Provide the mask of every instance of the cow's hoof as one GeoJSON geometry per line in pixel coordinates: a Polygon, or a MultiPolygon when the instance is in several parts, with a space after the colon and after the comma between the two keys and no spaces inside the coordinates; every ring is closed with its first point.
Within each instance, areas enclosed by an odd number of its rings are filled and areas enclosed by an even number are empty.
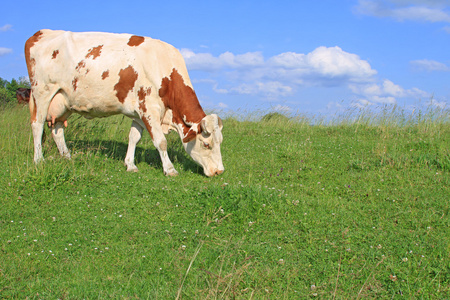
{"type": "Polygon", "coordinates": [[[168,176],[173,177],[178,176],[178,172],[175,170],[168,172],[164,172],[166,176],[168,176]]]}
{"type": "Polygon", "coordinates": [[[131,166],[133,167],[127,167],[127,171],[130,172],[138,172],[138,168],[135,166],[131,166]]]}

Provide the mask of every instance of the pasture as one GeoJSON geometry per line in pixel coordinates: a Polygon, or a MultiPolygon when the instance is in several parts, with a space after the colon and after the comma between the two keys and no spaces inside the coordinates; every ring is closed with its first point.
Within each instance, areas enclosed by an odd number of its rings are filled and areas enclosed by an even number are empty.
{"type": "Polygon", "coordinates": [[[88,121],[75,115],[69,119],[66,140],[72,152],[72,160],[61,158],[47,128],[43,145],[46,162],[36,167],[33,162],[33,145],[27,106],[4,106],[0,111],[0,299],[299,299],[450,298],[450,123],[448,111],[430,111],[408,114],[397,108],[385,108],[376,113],[362,112],[339,117],[328,125],[300,116],[289,120],[275,115],[271,118],[224,116],[222,153],[225,170],[223,175],[208,179],[186,154],[176,133],[168,135],[169,155],[180,175],[173,178],[164,176],[159,155],[146,132],[136,151],[137,173],[128,173],[123,163],[126,151],[131,120],[119,116],[88,121]]]}

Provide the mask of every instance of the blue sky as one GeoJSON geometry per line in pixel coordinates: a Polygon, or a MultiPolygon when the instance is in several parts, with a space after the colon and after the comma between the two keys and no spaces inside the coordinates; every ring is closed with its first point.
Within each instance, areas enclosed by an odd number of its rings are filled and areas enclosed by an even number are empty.
{"type": "Polygon", "coordinates": [[[429,105],[448,109],[450,105],[450,0],[388,0],[254,1],[134,1],[59,1],[2,1],[0,17],[0,77],[9,80],[27,75],[23,51],[25,40],[37,31],[44,28],[74,31],[101,31],[138,34],[164,40],[179,49],[185,58],[194,87],[204,108],[238,111],[267,110],[278,110],[283,112],[319,115],[334,115],[356,107],[375,107],[386,104],[397,104],[406,109],[429,105]]]}

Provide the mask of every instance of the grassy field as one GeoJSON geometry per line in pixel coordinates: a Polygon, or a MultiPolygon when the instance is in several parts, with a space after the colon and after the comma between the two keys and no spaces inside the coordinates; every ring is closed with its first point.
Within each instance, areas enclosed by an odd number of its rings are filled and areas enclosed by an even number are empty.
{"type": "Polygon", "coordinates": [[[32,139],[27,107],[7,107],[0,110],[0,299],[298,299],[305,298],[338,299],[411,298],[450,299],[450,123],[448,111],[416,113],[409,116],[398,109],[344,116],[325,126],[302,117],[289,120],[283,118],[225,117],[222,150],[225,174],[208,179],[186,154],[177,135],[173,132],[168,136],[169,154],[180,175],[174,178],[164,177],[159,156],[147,133],[135,151],[139,173],[128,173],[123,163],[126,151],[130,120],[121,116],[88,121],[76,116],[70,118],[66,138],[73,155],[71,160],[61,159],[47,128],[44,146],[45,163],[36,167],[33,163],[32,139]]]}

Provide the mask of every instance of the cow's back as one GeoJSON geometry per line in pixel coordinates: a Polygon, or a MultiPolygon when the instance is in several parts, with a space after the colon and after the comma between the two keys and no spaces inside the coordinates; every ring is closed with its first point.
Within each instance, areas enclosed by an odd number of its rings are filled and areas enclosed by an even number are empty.
{"type": "Polygon", "coordinates": [[[93,107],[98,109],[92,110],[93,116],[99,116],[117,113],[123,113],[130,116],[136,115],[136,100],[138,91],[141,87],[155,93],[160,89],[163,77],[169,77],[174,67],[183,76],[186,85],[191,86],[183,58],[179,52],[172,46],[159,40],[127,34],[119,34],[92,32],[78,33],[64,31],[42,30],[27,41],[25,51],[30,78],[33,88],[33,94],[38,96],[51,86],[56,86],[65,97],[68,106],[80,112],[87,111],[93,107]]]}

